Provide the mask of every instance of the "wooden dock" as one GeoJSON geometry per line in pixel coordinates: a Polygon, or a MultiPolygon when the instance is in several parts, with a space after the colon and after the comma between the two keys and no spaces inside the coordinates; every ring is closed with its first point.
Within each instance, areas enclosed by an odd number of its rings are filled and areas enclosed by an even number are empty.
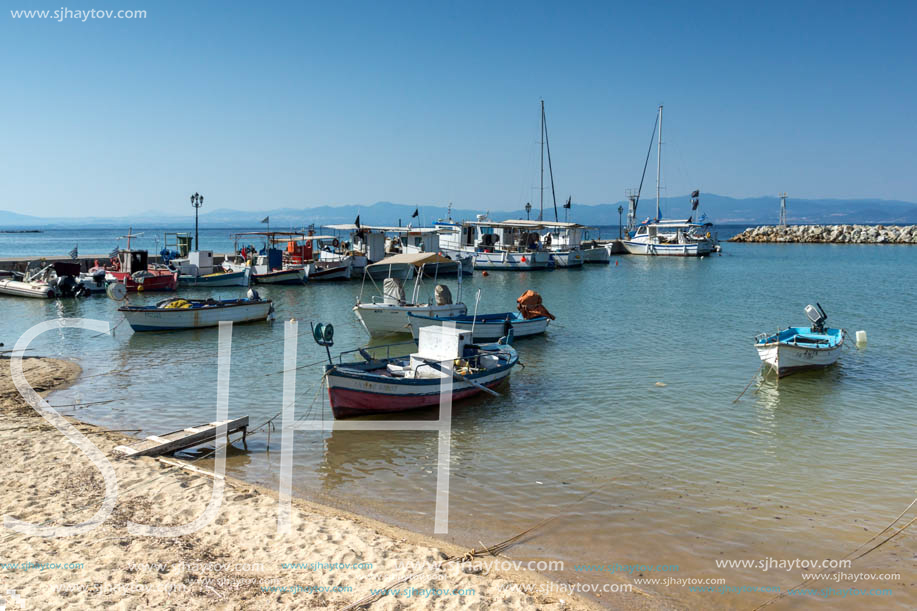
{"type": "Polygon", "coordinates": [[[237,419],[203,424],[164,434],[159,436],[155,435],[149,436],[134,446],[117,446],[114,451],[125,456],[135,457],[142,456],[155,456],[172,453],[206,443],[217,439],[219,429],[225,426],[224,433],[226,437],[235,432],[242,431],[244,444],[250,417],[245,416],[237,419]]]}

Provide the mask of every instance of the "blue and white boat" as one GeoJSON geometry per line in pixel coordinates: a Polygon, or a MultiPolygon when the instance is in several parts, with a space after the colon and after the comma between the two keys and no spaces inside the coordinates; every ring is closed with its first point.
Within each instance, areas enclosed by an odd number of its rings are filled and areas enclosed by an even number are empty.
{"type": "Polygon", "coordinates": [[[218,326],[220,322],[246,323],[268,320],[273,314],[272,300],[262,299],[250,291],[249,298],[228,300],[188,300],[180,298],[172,298],[161,301],[153,306],[123,306],[118,309],[122,314],[135,332],[195,329],[218,326]]]}
{"type": "Polygon", "coordinates": [[[452,323],[456,329],[471,332],[473,342],[495,341],[507,335],[512,328],[514,338],[519,338],[544,333],[550,321],[549,317],[543,316],[527,319],[518,312],[505,312],[503,313],[454,316],[432,316],[412,313],[408,314],[412,334],[417,340],[421,328],[428,326],[441,326],[445,323],[452,323]]]}
{"type": "Polygon", "coordinates": [[[824,323],[828,316],[817,302],[816,306],[808,305],[805,309],[805,313],[812,323],[812,327],[791,327],[772,334],[762,333],[755,338],[755,346],[763,363],[775,371],[781,377],[804,370],[828,367],[838,360],[844,341],[845,331],[838,328],[826,328],[824,323]]]}

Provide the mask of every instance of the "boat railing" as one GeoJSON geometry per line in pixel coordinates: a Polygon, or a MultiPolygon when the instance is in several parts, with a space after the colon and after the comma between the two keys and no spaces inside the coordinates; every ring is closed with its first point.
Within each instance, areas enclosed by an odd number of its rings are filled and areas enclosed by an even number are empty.
{"type": "Polygon", "coordinates": [[[386,354],[385,359],[391,358],[391,349],[397,346],[416,345],[416,341],[410,340],[408,341],[399,342],[377,346],[367,346],[347,351],[341,352],[338,356],[339,363],[343,363],[343,357],[350,354],[359,353],[362,357],[364,353],[370,353],[373,358],[379,358],[375,353],[375,351],[385,348],[386,354]]]}

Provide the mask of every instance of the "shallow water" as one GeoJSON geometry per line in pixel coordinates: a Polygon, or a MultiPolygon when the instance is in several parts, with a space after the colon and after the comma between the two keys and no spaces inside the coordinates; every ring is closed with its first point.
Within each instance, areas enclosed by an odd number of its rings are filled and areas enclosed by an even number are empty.
{"type": "MultiPolygon", "coordinates": [[[[563,516],[510,553],[518,559],[562,559],[567,567],[551,576],[568,582],[619,583],[621,575],[575,571],[573,564],[678,564],[678,578],[724,577],[728,586],[794,586],[802,573],[716,568],[716,559],[839,558],[892,520],[914,498],[917,427],[915,419],[917,355],[907,338],[916,336],[917,247],[895,246],[725,244],[723,255],[693,261],[619,256],[609,266],[531,273],[497,272],[465,280],[465,301],[473,308],[474,290],[482,288],[480,312],[507,311],[524,289],[536,289],[556,318],[545,337],[516,342],[522,363],[498,398],[484,397],[456,404],[453,421],[449,539],[471,547],[503,540],[551,515],[563,516]],[[752,339],[757,333],[804,322],[803,306],[817,300],[826,308],[831,325],[869,332],[868,348],[846,347],[839,364],[828,371],[754,380],[740,400],[733,402],[760,369],[752,339]]],[[[73,330],[51,332],[36,340],[37,352],[80,358],[86,373],[80,384],[51,398],[55,405],[115,400],[62,412],[117,429],[140,428],[145,436],[213,419],[217,331],[133,335],[125,323],[111,337],[73,330]]],[[[294,485],[298,494],[432,534],[437,448],[436,435],[423,432],[344,432],[295,434],[294,485]]],[[[300,319],[299,364],[321,363],[325,352],[311,341],[306,324],[311,320],[335,323],[335,352],[363,345],[367,340],[351,311],[360,282],[258,289],[275,301],[279,321],[234,328],[230,413],[261,423],[281,410],[283,319],[300,319]]],[[[781,601],[781,608],[915,608],[915,535],[904,535],[864,559],[854,572],[899,572],[902,580],[856,586],[892,588],[895,594],[880,600],[805,597],[781,601]]],[[[36,322],[65,316],[120,321],[114,302],[95,297],[61,302],[3,298],[0,339],[10,347],[20,333],[36,322]]],[[[278,434],[268,451],[264,434],[250,437],[247,451],[232,452],[230,474],[276,487],[280,458],[278,434]]],[[[751,608],[769,598],[765,593],[700,594],[683,587],[639,586],[695,608],[751,608]]],[[[318,365],[297,372],[297,417],[330,417],[318,365]]],[[[216,296],[238,296],[238,289],[220,289],[216,296]]],[[[131,302],[153,302],[160,296],[137,296],[131,302]]],[[[599,599],[614,606],[614,593],[599,599]]],[[[434,409],[418,417],[437,417],[434,409]]]]}

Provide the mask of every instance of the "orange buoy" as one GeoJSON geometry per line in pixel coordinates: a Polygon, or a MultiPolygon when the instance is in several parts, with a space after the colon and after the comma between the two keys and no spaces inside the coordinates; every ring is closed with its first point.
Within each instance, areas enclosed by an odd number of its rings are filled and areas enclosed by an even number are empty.
{"type": "Polygon", "coordinates": [[[484,270],[483,272],[482,270],[482,276],[486,277],[487,276],[489,275],[488,271],[484,270]]]}
{"type": "Polygon", "coordinates": [[[616,259],[615,265],[618,266],[619,263],[616,259]]]}

